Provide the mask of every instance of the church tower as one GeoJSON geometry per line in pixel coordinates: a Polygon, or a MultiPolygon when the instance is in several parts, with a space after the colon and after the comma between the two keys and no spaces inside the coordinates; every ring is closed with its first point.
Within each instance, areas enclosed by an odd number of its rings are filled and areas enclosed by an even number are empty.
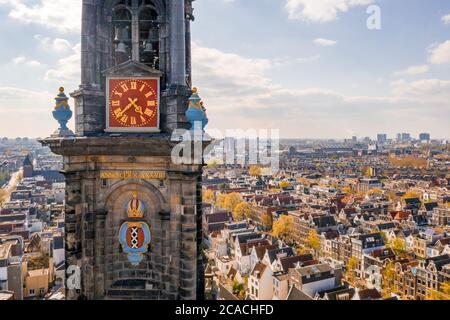
{"type": "MultiPolygon", "coordinates": [[[[186,116],[191,89],[190,23],[193,18],[191,0],[82,0],[82,74],[80,88],[71,94],[75,101],[75,135],[55,135],[41,141],[56,153],[64,156],[64,173],[66,180],[65,244],[67,277],[67,299],[203,299],[203,267],[200,249],[202,212],[201,201],[201,186],[202,164],[174,164],[170,155],[177,142],[170,138],[175,129],[190,129],[191,125],[186,116]],[[74,278],[79,273],[81,286],[73,288],[74,278]]],[[[68,106],[62,87],[54,114],[68,106]]]]}

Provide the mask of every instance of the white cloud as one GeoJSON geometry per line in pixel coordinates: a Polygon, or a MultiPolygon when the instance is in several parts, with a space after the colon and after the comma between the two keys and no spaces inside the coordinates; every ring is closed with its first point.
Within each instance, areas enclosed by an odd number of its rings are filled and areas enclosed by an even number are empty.
{"type": "Polygon", "coordinates": [[[194,57],[194,65],[195,63],[194,73],[209,77],[211,81],[206,85],[209,87],[218,86],[232,86],[234,90],[241,90],[245,88],[258,88],[271,86],[271,80],[264,75],[264,72],[270,69],[273,65],[272,61],[264,59],[255,59],[245,58],[235,54],[222,52],[216,49],[202,47],[194,42],[192,46],[192,53],[194,57]]]}
{"type": "Polygon", "coordinates": [[[446,15],[442,17],[442,21],[446,24],[450,24],[450,14],[449,14],[447,15],[446,15]]]}
{"type": "Polygon", "coordinates": [[[80,77],[81,69],[81,44],[77,44],[70,50],[72,50],[71,54],[65,57],[58,60],[56,68],[51,69],[47,71],[45,76],[45,80],[49,81],[62,82],[68,82],[79,81],[80,77]]]}
{"type": "Polygon", "coordinates": [[[49,97],[48,93],[36,91],[13,87],[0,87],[0,101],[9,100],[11,100],[21,102],[33,101],[36,99],[45,99],[49,97]]]}
{"type": "Polygon", "coordinates": [[[373,0],[286,0],[286,4],[285,7],[289,15],[289,19],[297,19],[312,22],[329,22],[337,19],[339,13],[347,12],[351,7],[371,4],[373,0]]]}
{"type": "Polygon", "coordinates": [[[432,79],[425,79],[409,82],[402,80],[395,81],[390,84],[392,89],[393,95],[400,97],[407,97],[425,102],[447,104],[445,105],[450,106],[447,101],[450,101],[450,80],[432,79]]]}
{"type": "Polygon", "coordinates": [[[297,58],[296,61],[300,63],[304,63],[309,62],[316,61],[320,59],[320,55],[313,55],[313,56],[297,58]]]}
{"type": "Polygon", "coordinates": [[[10,9],[8,16],[13,19],[26,24],[37,24],[45,27],[49,29],[56,30],[63,33],[70,32],[79,32],[81,28],[81,2],[73,0],[40,0],[32,3],[26,0],[0,0],[0,4],[8,5],[10,9]]]}
{"type": "Polygon", "coordinates": [[[389,132],[398,126],[401,120],[403,130],[418,130],[428,121],[433,123],[433,134],[443,136],[448,135],[448,118],[441,116],[450,112],[449,97],[450,81],[432,79],[410,82],[403,80],[391,83],[391,94],[377,96],[366,96],[350,95],[319,87],[286,89],[276,83],[270,76],[277,64],[270,60],[260,59],[252,59],[214,49],[202,47],[194,43],[193,54],[194,85],[199,87],[201,96],[205,101],[210,119],[209,128],[225,129],[229,128],[280,129],[282,136],[297,137],[343,137],[348,136],[347,130],[375,135],[377,130],[389,132]]]}
{"type": "Polygon", "coordinates": [[[398,71],[393,73],[394,76],[399,76],[397,77],[406,76],[411,76],[423,74],[428,72],[430,68],[428,65],[420,65],[416,66],[411,66],[404,70],[398,71]]]}
{"type": "Polygon", "coordinates": [[[60,38],[51,39],[50,37],[46,37],[42,35],[38,34],[34,36],[34,39],[39,42],[40,46],[46,50],[51,51],[61,52],[62,51],[66,51],[72,48],[72,46],[68,40],[60,38]]]}
{"type": "Polygon", "coordinates": [[[31,59],[28,59],[24,56],[19,56],[12,59],[13,64],[18,65],[25,65],[29,67],[40,67],[41,65],[41,63],[39,61],[31,59]]]}
{"type": "Polygon", "coordinates": [[[448,40],[440,44],[436,44],[431,47],[429,51],[429,59],[430,63],[435,64],[446,64],[450,63],[450,40],[448,40]]]}
{"type": "Polygon", "coordinates": [[[0,87],[0,110],[2,134],[10,137],[14,136],[28,137],[47,136],[59,126],[53,118],[51,113],[54,109],[55,102],[54,97],[57,91],[51,93],[44,91],[36,91],[14,87],[0,87]]]}
{"type": "Polygon", "coordinates": [[[319,46],[323,46],[327,47],[329,46],[333,46],[337,44],[337,41],[333,40],[326,39],[322,38],[318,38],[314,40],[314,44],[318,45],[319,46]]]}

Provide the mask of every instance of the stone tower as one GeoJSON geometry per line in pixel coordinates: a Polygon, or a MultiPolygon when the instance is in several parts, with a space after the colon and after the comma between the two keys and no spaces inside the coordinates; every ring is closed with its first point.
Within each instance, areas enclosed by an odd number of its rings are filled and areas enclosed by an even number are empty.
{"type": "Polygon", "coordinates": [[[30,155],[27,155],[25,159],[24,158],[23,167],[23,177],[26,178],[33,177],[34,167],[32,162],[30,159],[30,155]]]}
{"type": "Polygon", "coordinates": [[[193,19],[191,0],[82,0],[82,74],[80,88],[70,95],[76,100],[74,114],[76,126],[75,136],[53,137],[41,141],[56,153],[64,156],[64,174],[66,178],[65,248],[68,279],[79,272],[81,279],[79,288],[67,287],[67,299],[203,299],[203,269],[200,249],[202,209],[201,204],[201,183],[202,165],[175,164],[171,159],[171,152],[176,143],[170,138],[174,129],[189,129],[190,125],[185,115],[191,93],[190,46],[190,23],[193,19]]]}

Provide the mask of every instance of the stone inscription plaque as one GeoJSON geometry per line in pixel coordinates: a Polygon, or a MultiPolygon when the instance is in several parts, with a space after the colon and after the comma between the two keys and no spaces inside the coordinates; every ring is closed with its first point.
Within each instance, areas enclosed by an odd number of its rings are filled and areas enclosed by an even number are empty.
{"type": "Polygon", "coordinates": [[[166,171],[103,171],[99,173],[101,179],[106,179],[127,180],[132,179],[153,180],[166,180],[166,171]]]}

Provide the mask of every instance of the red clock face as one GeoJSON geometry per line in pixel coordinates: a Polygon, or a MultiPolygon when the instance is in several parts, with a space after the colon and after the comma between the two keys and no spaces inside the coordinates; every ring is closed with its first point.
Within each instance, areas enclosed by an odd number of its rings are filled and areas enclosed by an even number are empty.
{"type": "Polygon", "coordinates": [[[158,106],[159,102],[158,91],[158,79],[109,79],[109,128],[115,128],[119,129],[123,128],[148,129],[158,129],[158,114],[159,110],[158,106]]]}

